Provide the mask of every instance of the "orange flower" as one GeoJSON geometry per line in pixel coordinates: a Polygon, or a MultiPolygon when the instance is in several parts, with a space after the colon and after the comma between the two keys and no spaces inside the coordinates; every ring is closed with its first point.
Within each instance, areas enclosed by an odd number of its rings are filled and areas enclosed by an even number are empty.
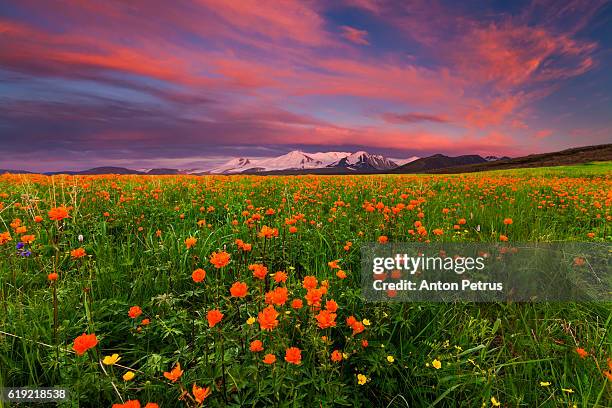
{"type": "Polygon", "coordinates": [[[303,307],[303,301],[300,299],[294,299],[291,304],[291,307],[294,309],[299,309],[303,307]]]}
{"type": "Polygon", "coordinates": [[[235,282],[230,289],[231,296],[234,297],[242,298],[246,296],[247,294],[247,284],[242,282],[235,282]]]}
{"type": "Polygon", "coordinates": [[[289,229],[289,233],[297,233],[298,229],[297,227],[293,226],[292,225],[289,229]]]}
{"type": "Polygon", "coordinates": [[[506,225],[511,225],[513,222],[514,221],[510,218],[505,218],[503,222],[506,225]]]}
{"type": "Polygon", "coordinates": [[[43,217],[42,217],[38,215],[36,217],[35,215],[34,221],[37,223],[39,223],[43,221],[43,217]]]}
{"type": "Polygon", "coordinates": [[[286,272],[282,271],[277,271],[274,275],[274,281],[277,283],[286,282],[287,278],[288,277],[286,272]]]}
{"type": "Polygon", "coordinates": [[[194,237],[187,237],[189,238],[185,239],[185,244],[187,249],[191,249],[192,247],[196,245],[197,241],[198,240],[194,237]]]}
{"type": "Polygon", "coordinates": [[[501,242],[502,241],[504,242],[508,241],[508,237],[505,235],[501,234],[499,238],[501,242]]]}
{"type": "Polygon", "coordinates": [[[267,238],[278,237],[279,231],[278,233],[278,229],[269,227],[264,225],[265,226],[262,226],[258,235],[259,237],[267,239],[267,238]]]}
{"type": "Polygon", "coordinates": [[[265,298],[265,304],[273,304],[279,306],[281,306],[285,304],[288,298],[288,292],[287,288],[283,287],[278,287],[273,290],[266,293],[265,298]]]}
{"type": "Polygon", "coordinates": [[[210,387],[200,387],[198,386],[194,383],[192,387],[192,391],[194,398],[198,404],[201,404],[210,394],[211,396],[211,391],[210,387]]]}
{"type": "Polygon", "coordinates": [[[170,372],[165,372],[163,373],[164,377],[173,382],[173,383],[177,381],[182,375],[183,374],[183,370],[181,370],[181,367],[179,362],[177,362],[170,372]]]}
{"type": "Polygon", "coordinates": [[[254,352],[258,352],[263,351],[263,345],[261,341],[259,340],[255,340],[250,343],[250,351],[254,352]]]}
{"type": "Polygon", "coordinates": [[[276,356],[272,354],[266,354],[264,357],[263,362],[266,364],[272,364],[276,362],[276,356]]]}
{"type": "Polygon", "coordinates": [[[84,354],[88,350],[94,347],[98,344],[98,341],[95,334],[87,334],[83,333],[83,334],[77,337],[74,341],[73,345],[73,349],[76,353],[76,354],[80,356],[84,354]]]}
{"type": "Polygon", "coordinates": [[[202,282],[205,278],[206,277],[206,273],[203,269],[199,268],[193,271],[191,276],[193,281],[197,283],[198,283],[202,282]]]}
{"type": "Polygon", "coordinates": [[[21,242],[25,244],[30,244],[36,239],[35,235],[23,235],[21,238],[21,242]]]}
{"type": "Polygon", "coordinates": [[[315,317],[315,318],[318,322],[318,327],[322,329],[323,329],[336,326],[336,324],[335,320],[337,315],[334,313],[332,313],[327,310],[321,310],[315,317]]]}
{"type": "Polygon", "coordinates": [[[76,259],[81,258],[87,255],[85,249],[81,247],[70,251],[70,254],[73,259],[76,259]]]}
{"type": "Polygon", "coordinates": [[[226,266],[230,261],[230,254],[224,251],[220,251],[222,252],[213,252],[210,258],[210,262],[215,266],[215,268],[219,269],[226,266]]]}
{"type": "Polygon", "coordinates": [[[59,275],[57,273],[53,272],[48,274],[48,280],[51,281],[56,281],[58,279],[59,275]]]}
{"type": "Polygon", "coordinates": [[[138,306],[133,306],[129,309],[128,316],[133,319],[134,319],[141,315],[142,313],[142,311],[140,307],[138,306]]]}
{"type": "Polygon", "coordinates": [[[253,276],[258,279],[263,280],[267,274],[268,273],[268,269],[264,265],[258,264],[252,264],[247,268],[253,272],[253,276]]]}
{"type": "Polygon", "coordinates": [[[439,236],[443,235],[444,232],[443,229],[439,228],[433,230],[434,235],[439,236]]]}
{"type": "Polygon", "coordinates": [[[335,362],[339,362],[343,359],[342,354],[339,350],[334,350],[331,354],[331,361],[335,362]]]}
{"type": "Polygon", "coordinates": [[[318,281],[316,277],[312,276],[306,276],[303,281],[303,287],[308,290],[316,288],[318,284],[318,281]]]}
{"type": "Polygon", "coordinates": [[[2,232],[4,233],[0,233],[0,245],[4,245],[8,242],[12,240],[12,238],[9,232],[2,232]]]}
{"type": "Polygon", "coordinates": [[[69,217],[68,209],[65,207],[61,206],[59,207],[55,207],[48,211],[48,215],[51,220],[56,221],[60,221],[64,219],[69,217]]]}
{"type": "Polygon", "coordinates": [[[320,306],[320,302],[323,295],[324,290],[325,289],[322,288],[318,289],[312,289],[308,290],[306,295],[305,298],[307,300],[307,304],[310,306],[320,306]]]}
{"type": "Polygon", "coordinates": [[[330,311],[328,312],[334,313],[337,311],[338,307],[337,303],[332,299],[333,300],[330,300],[326,301],[325,306],[326,310],[330,311]]]}
{"type": "Polygon", "coordinates": [[[365,327],[362,322],[357,322],[352,325],[353,333],[353,335],[359,334],[365,330],[365,327]]]}
{"type": "Polygon", "coordinates": [[[143,408],[159,408],[159,405],[157,403],[149,402],[145,405],[145,407],[143,408]]]}
{"type": "Polygon", "coordinates": [[[258,321],[261,329],[264,330],[270,331],[277,327],[278,323],[279,323],[277,319],[278,313],[274,308],[274,307],[270,305],[262,310],[258,315],[258,321]]]}
{"type": "Polygon", "coordinates": [[[378,241],[379,243],[384,244],[388,242],[388,237],[384,235],[380,236],[379,235],[378,241]]]}
{"type": "Polygon", "coordinates": [[[224,315],[217,309],[212,309],[214,310],[210,310],[207,314],[207,318],[209,325],[211,328],[221,321],[224,315]]]}
{"type": "Polygon", "coordinates": [[[576,348],[575,350],[579,357],[583,359],[588,356],[588,353],[585,349],[581,348],[576,348]]]}
{"type": "MultiPolygon", "coordinates": [[[[112,408],[140,408],[141,406],[140,402],[137,400],[129,400],[124,403],[120,404],[114,404],[113,403],[112,408]]],[[[144,408],[150,408],[150,403],[144,408]]]]}
{"type": "Polygon", "coordinates": [[[345,279],[347,277],[346,272],[342,270],[338,270],[336,274],[339,279],[345,279]]]}
{"type": "Polygon", "coordinates": [[[146,318],[141,321],[141,325],[145,326],[149,324],[150,324],[150,319],[146,318]]]}
{"type": "Polygon", "coordinates": [[[295,347],[291,347],[286,350],[285,361],[286,361],[292,364],[299,365],[301,362],[301,351],[299,348],[295,347]]]}
{"type": "Polygon", "coordinates": [[[341,267],[338,264],[338,260],[335,260],[328,262],[328,266],[333,269],[338,269],[341,267]]]}

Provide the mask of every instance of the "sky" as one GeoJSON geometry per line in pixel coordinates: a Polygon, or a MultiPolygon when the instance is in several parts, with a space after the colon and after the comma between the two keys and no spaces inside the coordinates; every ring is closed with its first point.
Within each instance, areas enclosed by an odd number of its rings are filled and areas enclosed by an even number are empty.
{"type": "Polygon", "coordinates": [[[595,0],[474,1],[300,0],[172,0],[40,1],[21,0],[0,5],[0,168],[39,171],[76,170],[99,166],[195,168],[208,169],[235,157],[258,158],[276,156],[298,148],[306,152],[364,150],[394,158],[440,154],[523,155],[612,141],[612,2],[595,0]]]}

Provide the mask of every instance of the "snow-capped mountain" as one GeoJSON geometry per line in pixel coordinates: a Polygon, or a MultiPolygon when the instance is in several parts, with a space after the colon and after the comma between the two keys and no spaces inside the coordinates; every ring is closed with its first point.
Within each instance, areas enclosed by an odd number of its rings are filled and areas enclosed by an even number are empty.
{"type": "Polygon", "coordinates": [[[394,168],[398,166],[396,163],[380,155],[372,155],[364,151],[358,151],[327,166],[328,167],[340,167],[355,170],[385,170],[394,168]]]}
{"type": "Polygon", "coordinates": [[[421,158],[417,156],[413,156],[408,158],[403,159],[399,159],[395,158],[389,159],[398,165],[399,166],[412,162],[421,158]]]}
{"type": "Polygon", "coordinates": [[[339,168],[351,170],[385,170],[397,167],[398,164],[380,155],[372,155],[362,151],[354,153],[344,152],[327,152],[307,153],[297,150],[295,150],[277,157],[258,159],[237,158],[233,159],[222,165],[209,171],[209,173],[216,174],[227,174],[247,172],[261,172],[285,170],[297,170],[331,168],[339,168]]]}
{"type": "Polygon", "coordinates": [[[489,162],[491,161],[506,160],[511,158],[507,156],[497,157],[499,156],[493,156],[492,155],[484,157],[485,160],[489,162]]]}

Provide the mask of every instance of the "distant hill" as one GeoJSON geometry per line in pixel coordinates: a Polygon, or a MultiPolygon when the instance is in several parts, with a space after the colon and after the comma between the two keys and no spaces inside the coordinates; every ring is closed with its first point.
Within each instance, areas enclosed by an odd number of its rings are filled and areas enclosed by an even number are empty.
{"type": "Polygon", "coordinates": [[[9,173],[10,174],[32,174],[32,172],[21,170],[4,169],[0,169],[0,175],[3,174],[9,173]]]}
{"type": "Polygon", "coordinates": [[[424,172],[431,173],[459,173],[521,168],[530,168],[579,164],[597,161],[612,161],[612,144],[600,145],[572,148],[561,151],[539,154],[534,154],[517,158],[493,161],[484,163],[470,164],[444,168],[430,169],[424,172]]]}
{"type": "Polygon", "coordinates": [[[52,175],[62,174],[75,175],[94,175],[111,174],[128,175],[132,174],[136,175],[145,173],[135,170],[125,168],[121,167],[116,167],[106,166],[104,167],[98,167],[80,171],[68,171],[48,172],[43,174],[52,175]]]}
{"type": "Polygon", "coordinates": [[[437,154],[432,156],[421,158],[391,170],[392,173],[418,173],[427,172],[433,170],[471,164],[487,163],[487,160],[478,155],[466,155],[453,157],[437,154]]]}

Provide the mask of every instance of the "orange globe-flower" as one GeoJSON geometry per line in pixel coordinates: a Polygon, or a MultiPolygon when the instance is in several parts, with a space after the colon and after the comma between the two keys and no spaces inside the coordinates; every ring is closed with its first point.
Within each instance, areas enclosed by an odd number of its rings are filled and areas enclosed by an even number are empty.
{"type": "Polygon", "coordinates": [[[263,330],[270,331],[277,327],[279,323],[277,319],[278,313],[274,308],[274,307],[270,305],[262,310],[262,311],[258,313],[258,321],[261,329],[263,330]]]}
{"type": "Polygon", "coordinates": [[[62,206],[58,207],[56,207],[49,210],[48,213],[49,218],[54,221],[60,221],[66,218],[69,218],[69,213],[67,208],[62,206]]]}
{"type": "Polygon", "coordinates": [[[321,310],[315,317],[318,323],[318,327],[322,329],[323,329],[336,326],[336,322],[335,320],[337,315],[334,313],[332,313],[327,310],[321,310]]]}
{"type": "Polygon", "coordinates": [[[230,261],[230,254],[224,251],[219,251],[221,252],[214,252],[211,254],[210,261],[215,267],[215,268],[219,269],[228,265],[230,261]]]}
{"type": "Polygon", "coordinates": [[[301,351],[299,348],[295,347],[291,347],[286,350],[285,359],[285,361],[289,362],[290,364],[299,365],[301,362],[301,351]]]}
{"type": "Polygon", "coordinates": [[[294,309],[301,309],[303,306],[303,301],[300,299],[293,299],[291,303],[291,307],[294,309]]]}
{"type": "Polygon", "coordinates": [[[277,283],[286,282],[286,281],[288,277],[287,273],[283,271],[277,271],[274,275],[274,281],[277,283]]]}
{"type": "Polygon", "coordinates": [[[248,292],[248,288],[246,283],[242,282],[235,282],[230,289],[230,293],[232,297],[235,297],[242,298],[246,296],[248,292]]]}
{"type": "Polygon", "coordinates": [[[265,225],[263,226],[262,226],[258,235],[260,237],[266,239],[274,237],[278,237],[279,233],[277,228],[271,228],[265,225]]]}
{"type": "Polygon", "coordinates": [[[12,240],[12,238],[9,232],[4,232],[0,233],[0,245],[4,245],[8,242],[12,240]]]}
{"type": "Polygon", "coordinates": [[[205,278],[206,277],[206,273],[203,269],[199,268],[192,272],[192,280],[197,283],[198,283],[202,282],[205,278]]]}
{"type": "Polygon", "coordinates": [[[183,374],[183,370],[182,370],[179,362],[177,362],[170,372],[165,372],[163,373],[164,377],[173,382],[173,383],[177,381],[182,375],[183,374]]]}
{"type": "Polygon", "coordinates": [[[335,362],[339,362],[341,361],[343,357],[341,352],[338,350],[334,350],[331,354],[331,361],[335,362]]]}
{"type": "Polygon", "coordinates": [[[224,315],[217,309],[212,309],[214,310],[210,310],[207,314],[207,318],[209,325],[209,327],[213,327],[221,321],[224,315]]]}
{"type": "Polygon", "coordinates": [[[272,354],[266,354],[264,357],[263,362],[266,364],[272,364],[276,362],[276,356],[272,354]]]}
{"type": "Polygon", "coordinates": [[[80,356],[84,354],[88,350],[96,346],[98,343],[97,337],[94,333],[88,334],[83,333],[83,334],[77,337],[74,341],[73,345],[73,349],[76,353],[76,354],[80,356]]]}
{"type": "Polygon", "coordinates": [[[316,277],[314,276],[306,276],[303,280],[303,287],[308,290],[316,288],[318,284],[318,281],[316,277]]]}
{"type": "Polygon", "coordinates": [[[286,287],[277,287],[271,291],[267,292],[265,296],[265,303],[274,305],[281,306],[285,304],[288,298],[288,291],[286,287]]]}
{"type": "Polygon", "coordinates": [[[332,299],[325,302],[325,309],[329,311],[330,312],[335,313],[338,309],[338,304],[332,299]]]}
{"type": "Polygon", "coordinates": [[[192,387],[192,391],[195,401],[199,404],[203,403],[203,402],[207,397],[211,395],[211,391],[210,387],[200,387],[198,386],[194,383],[192,387]]]}
{"type": "Polygon", "coordinates": [[[193,237],[189,237],[185,239],[185,244],[187,249],[190,249],[197,244],[197,238],[193,237]]]}
{"type": "Polygon", "coordinates": [[[138,317],[142,314],[142,311],[140,307],[136,305],[131,307],[128,312],[128,316],[133,319],[137,318],[138,317]]]}
{"type": "Polygon", "coordinates": [[[576,348],[575,350],[579,357],[583,359],[588,356],[588,352],[583,348],[576,348]]]}
{"type": "Polygon", "coordinates": [[[249,265],[248,269],[252,271],[254,277],[261,280],[265,279],[266,274],[267,276],[268,270],[264,265],[258,264],[252,264],[250,265],[249,265]]]}
{"type": "Polygon", "coordinates": [[[255,352],[259,352],[264,350],[263,347],[263,343],[259,340],[255,340],[250,343],[250,348],[249,346],[250,351],[255,352]]]}
{"type": "Polygon", "coordinates": [[[85,249],[81,247],[70,251],[70,256],[71,254],[72,259],[76,259],[81,258],[87,255],[85,249]]]}

